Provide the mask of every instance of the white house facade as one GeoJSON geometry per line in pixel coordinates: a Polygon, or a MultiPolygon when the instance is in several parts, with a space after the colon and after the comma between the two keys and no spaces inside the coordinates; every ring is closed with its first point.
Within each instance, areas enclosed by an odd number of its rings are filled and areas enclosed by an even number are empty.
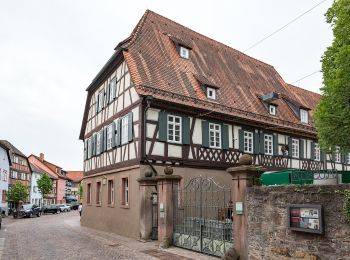
{"type": "Polygon", "coordinates": [[[42,174],[38,172],[37,172],[33,169],[31,181],[30,199],[31,203],[34,204],[41,206],[43,205],[43,199],[41,194],[39,190],[38,191],[38,186],[37,182],[40,178],[42,174]]]}
{"type": "Polygon", "coordinates": [[[7,197],[8,188],[9,184],[8,181],[10,169],[10,162],[8,149],[4,147],[0,146],[0,202],[1,212],[5,212],[6,216],[8,212],[7,197]]]}

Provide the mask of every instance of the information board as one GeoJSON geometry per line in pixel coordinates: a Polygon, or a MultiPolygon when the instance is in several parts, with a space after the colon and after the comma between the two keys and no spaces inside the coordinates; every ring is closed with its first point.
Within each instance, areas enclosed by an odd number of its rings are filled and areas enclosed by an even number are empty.
{"type": "Polygon", "coordinates": [[[289,228],[292,230],[311,233],[322,234],[324,233],[323,216],[323,209],[322,205],[308,204],[293,204],[288,206],[289,228]]]}

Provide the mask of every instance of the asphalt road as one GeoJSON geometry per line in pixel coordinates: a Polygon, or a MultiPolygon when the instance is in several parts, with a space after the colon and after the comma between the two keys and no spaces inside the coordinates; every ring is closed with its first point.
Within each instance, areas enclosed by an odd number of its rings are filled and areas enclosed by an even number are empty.
{"type": "Polygon", "coordinates": [[[73,259],[153,259],[182,259],[186,260],[195,259],[212,259],[214,258],[178,248],[172,248],[168,250],[159,250],[157,243],[153,242],[143,243],[134,239],[127,238],[112,234],[80,226],[80,218],[77,211],[72,211],[68,213],[63,213],[56,215],[49,214],[38,217],[19,219],[14,219],[11,217],[4,218],[2,224],[2,228],[0,232],[0,260],[31,259],[40,259],[51,260],[58,259],[62,260],[73,259]]]}

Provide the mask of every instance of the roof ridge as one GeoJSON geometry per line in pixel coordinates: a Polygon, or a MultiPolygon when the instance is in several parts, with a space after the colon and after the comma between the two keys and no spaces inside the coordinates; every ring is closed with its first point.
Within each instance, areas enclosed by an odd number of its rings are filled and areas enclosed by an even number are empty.
{"type": "Polygon", "coordinates": [[[301,90],[311,92],[309,93],[315,94],[319,96],[320,96],[322,95],[318,93],[304,88],[294,85],[290,83],[285,83],[290,86],[301,90]]]}
{"type": "Polygon", "coordinates": [[[151,10],[147,9],[145,15],[146,13],[148,14],[150,13],[169,21],[175,24],[203,37],[215,43],[223,46],[231,51],[233,51],[237,53],[245,56],[260,63],[267,65],[274,68],[274,66],[258,59],[242,52],[224,43],[218,41],[194,30],[179,23],[173,20],[155,12],[151,10]]]}

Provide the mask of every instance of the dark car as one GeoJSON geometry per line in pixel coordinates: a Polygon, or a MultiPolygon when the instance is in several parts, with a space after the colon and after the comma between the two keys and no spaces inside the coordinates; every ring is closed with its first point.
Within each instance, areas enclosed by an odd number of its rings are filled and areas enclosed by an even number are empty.
{"type": "Polygon", "coordinates": [[[15,218],[28,217],[30,218],[34,216],[35,215],[38,217],[40,217],[42,213],[42,209],[38,206],[33,204],[24,204],[26,205],[22,205],[19,209],[15,209],[13,213],[13,217],[15,218]]]}
{"type": "Polygon", "coordinates": [[[61,211],[58,205],[53,204],[51,205],[44,206],[43,211],[43,213],[48,213],[57,214],[61,213],[61,211]]]}

